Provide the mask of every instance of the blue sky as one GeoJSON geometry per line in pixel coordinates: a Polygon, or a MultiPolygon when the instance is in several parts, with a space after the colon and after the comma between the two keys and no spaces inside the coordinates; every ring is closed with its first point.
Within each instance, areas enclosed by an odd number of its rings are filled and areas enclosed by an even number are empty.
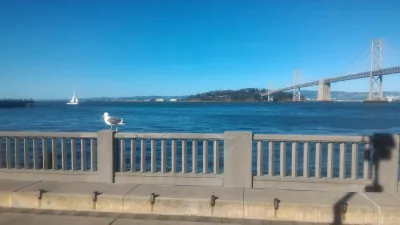
{"type": "MultiPolygon", "coordinates": [[[[30,97],[39,99],[70,98],[75,88],[80,97],[155,95],[184,95],[219,89],[236,89],[250,87],[264,88],[270,83],[276,89],[293,83],[293,71],[297,68],[301,70],[301,82],[368,70],[371,39],[382,39],[384,43],[384,67],[400,65],[399,1],[346,0],[295,1],[235,0],[201,0],[90,1],[0,0],[0,97],[30,97]]],[[[332,85],[332,90],[355,91],[369,91],[368,79],[337,83],[332,85]]],[[[384,77],[384,89],[388,91],[399,91],[400,75],[384,77]]]]}

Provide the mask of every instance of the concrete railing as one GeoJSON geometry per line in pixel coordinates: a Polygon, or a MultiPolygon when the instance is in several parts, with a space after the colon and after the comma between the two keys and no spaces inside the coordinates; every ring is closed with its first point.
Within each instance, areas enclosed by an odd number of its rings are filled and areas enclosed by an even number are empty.
{"type": "Polygon", "coordinates": [[[97,137],[97,133],[93,132],[82,133],[68,132],[0,132],[0,162],[0,178],[9,178],[25,180],[40,179],[48,180],[95,181],[94,176],[97,170],[97,154],[96,149],[97,137]]]}
{"type": "Polygon", "coordinates": [[[185,185],[199,185],[222,186],[223,182],[220,169],[220,147],[225,136],[221,134],[186,134],[164,133],[117,133],[115,136],[117,143],[118,153],[115,180],[116,183],[166,184],[185,185]],[[150,145],[150,149],[146,148],[150,145]]]}
{"type": "Polygon", "coordinates": [[[370,151],[370,137],[364,136],[323,136],[301,135],[259,135],[255,134],[254,139],[257,144],[257,174],[254,179],[254,187],[263,188],[268,187],[293,188],[293,184],[296,184],[296,188],[305,189],[341,189],[357,191],[364,188],[366,184],[370,183],[372,177],[371,164],[371,160],[368,154],[370,151]],[[267,161],[267,169],[265,172],[264,165],[267,161]],[[265,157],[265,152],[267,152],[267,157],[265,157]],[[280,165],[276,167],[276,162],[280,165]],[[275,172],[275,167],[279,170],[275,172]]]}
{"type": "Polygon", "coordinates": [[[374,144],[371,137],[356,136],[273,135],[255,134],[248,132],[226,132],[222,134],[136,133],[115,133],[111,131],[101,131],[96,133],[32,132],[0,132],[0,178],[7,178],[23,180],[45,180],[117,183],[188,185],[215,186],[249,188],[272,188],[283,189],[360,191],[379,177],[378,183],[385,187],[385,192],[397,192],[398,187],[399,151],[399,135],[389,135],[395,144],[389,149],[391,156],[383,160],[379,165],[379,169],[373,171],[379,175],[373,176],[372,156],[368,155],[374,144]]]}

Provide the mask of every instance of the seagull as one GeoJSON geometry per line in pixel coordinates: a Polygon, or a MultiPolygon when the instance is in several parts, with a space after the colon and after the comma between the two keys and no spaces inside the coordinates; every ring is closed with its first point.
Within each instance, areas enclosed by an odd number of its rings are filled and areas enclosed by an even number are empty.
{"type": "MultiPolygon", "coordinates": [[[[113,126],[123,125],[125,124],[122,118],[112,117],[109,116],[108,112],[105,112],[103,115],[104,120],[106,124],[110,125],[110,130],[112,130],[113,126]]],[[[116,127],[116,131],[118,132],[118,130],[116,127]]]]}

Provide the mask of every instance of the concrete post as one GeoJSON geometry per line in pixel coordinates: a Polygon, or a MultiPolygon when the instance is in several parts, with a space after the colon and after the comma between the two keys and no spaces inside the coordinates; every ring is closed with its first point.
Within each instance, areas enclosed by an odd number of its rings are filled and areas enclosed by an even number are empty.
{"type": "Polygon", "coordinates": [[[392,195],[394,194],[398,194],[399,153],[399,135],[383,134],[374,134],[371,139],[374,150],[373,157],[374,170],[375,177],[373,178],[373,182],[372,186],[367,186],[366,189],[367,192],[381,192],[392,195]]]}
{"type": "Polygon", "coordinates": [[[247,188],[252,188],[253,184],[252,163],[252,132],[225,132],[224,135],[224,187],[247,188]]]}
{"type": "Polygon", "coordinates": [[[382,184],[383,188],[383,192],[389,194],[397,194],[398,192],[398,180],[399,158],[399,136],[397,135],[389,135],[393,137],[393,146],[389,149],[391,158],[387,159],[383,159],[379,164],[379,167],[378,172],[379,182],[382,184]]]}
{"type": "Polygon", "coordinates": [[[114,131],[108,130],[98,131],[97,157],[97,161],[98,179],[99,182],[108,183],[114,183],[115,163],[114,137],[114,131]]]}

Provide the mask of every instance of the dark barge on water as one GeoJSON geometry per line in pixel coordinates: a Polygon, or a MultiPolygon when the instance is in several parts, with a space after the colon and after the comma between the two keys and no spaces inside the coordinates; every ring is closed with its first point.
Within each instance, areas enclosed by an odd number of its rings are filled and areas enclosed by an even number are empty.
{"type": "Polygon", "coordinates": [[[0,108],[8,108],[23,107],[31,105],[35,102],[36,102],[36,100],[30,99],[0,99],[0,108]]]}

